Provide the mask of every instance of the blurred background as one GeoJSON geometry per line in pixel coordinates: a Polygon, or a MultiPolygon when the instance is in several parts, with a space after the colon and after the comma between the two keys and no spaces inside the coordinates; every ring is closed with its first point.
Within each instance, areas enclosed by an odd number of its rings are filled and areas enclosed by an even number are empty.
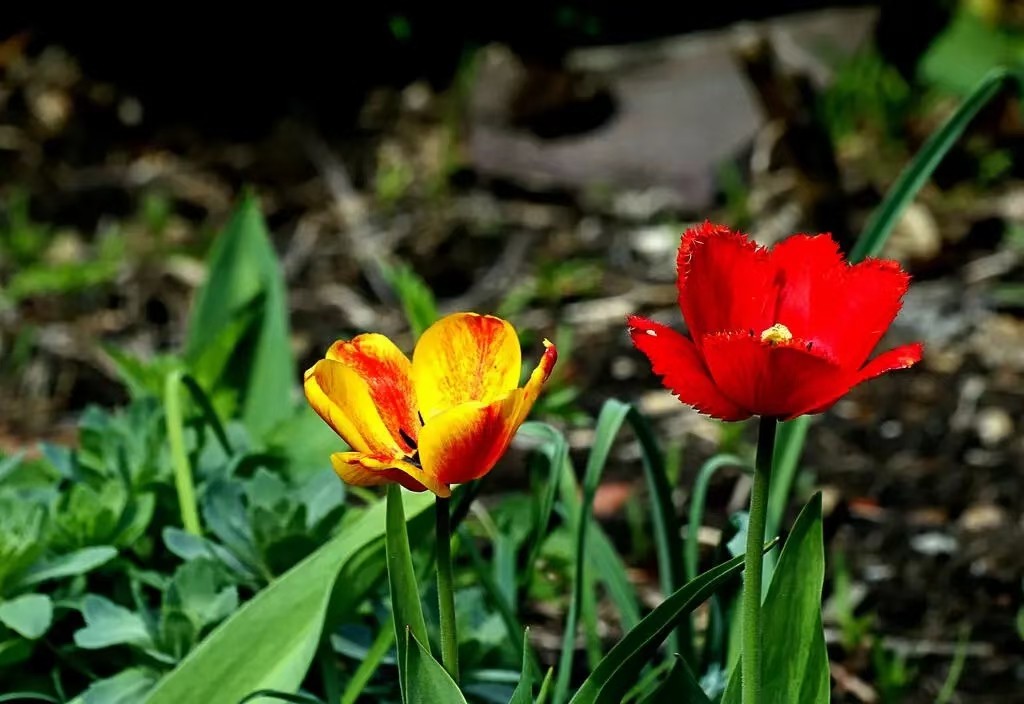
{"type": "MultiPolygon", "coordinates": [[[[927,0],[866,3],[795,0],[701,3],[696,8],[650,2],[529,2],[427,7],[384,0],[369,7],[292,7],[218,15],[177,7],[76,8],[9,7],[0,22],[0,453],[37,453],[39,441],[73,444],[86,407],[116,407],[129,399],[108,347],[147,359],[180,348],[207,251],[244,192],[258,197],[286,278],[296,381],[332,340],[372,328],[412,348],[408,325],[388,279],[397,267],[409,267],[433,289],[442,310],[492,311],[558,343],[562,360],[538,414],[568,428],[575,449],[589,447],[589,420],[609,395],[637,402],[679,454],[681,503],[700,463],[712,453],[749,441],[746,427],[718,424],[686,410],[658,384],[625,335],[624,315],[638,311],[676,325],[674,254],[683,228],[706,217],[748,231],[767,244],[796,231],[831,231],[847,250],[902,167],[990,68],[1024,60],[1024,3],[998,0],[927,0]]],[[[1024,121],[1018,96],[1005,95],[986,108],[902,219],[885,250],[916,277],[887,345],[920,338],[927,347],[923,364],[857,389],[812,426],[798,494],[824,490],[830,571],[826,623],[833,652],[834,701],[933,701],[959,647],[967,656],[956,702],[1023,702],[1024,454],[1024,121]],[[879,660],[863,639],[884,641],[888,660],[879,660]]],[[[632,530],[641,486],[635,447],[624,442],[595,507],[643,579],[643,531],[632,530]]],[[[742,502],[733,496],[737,475],[723,472],[712,486],[709,521],[722,523],[742,502]]],[[[513,461],[495,484],[516,482],[513,461]]]]}

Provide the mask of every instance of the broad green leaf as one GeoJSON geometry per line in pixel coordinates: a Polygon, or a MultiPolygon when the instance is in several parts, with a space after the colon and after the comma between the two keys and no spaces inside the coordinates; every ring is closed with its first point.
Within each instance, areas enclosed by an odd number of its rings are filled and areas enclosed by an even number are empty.
{"type": "Polygon", "coordinates": [[[15,588],[26,588],[45,581],[84,574],[102,565],[117,556],[117,550],[109,546],[93,546],[38,562],[21,575],[15,588]]]}
{"type": "Polygon", "coordinates": [[[0,622],[24,637],[32,640],[40,638],[49,628],[52,622],[53,614],[53,604],[49,596],[41,594],[26,594],[11,600],[0,602],[0,622]]]}
{"type": "Polygon", "coordinates": [[[677,655],[672,667],[667,676],[649,696],[642,700],[642,704],[677,704],[681,702],[688,704],[711,704],[711,700],[707,696],[683,658],[677,655]]]}
{"type": "Polygon", "coordinates": [[[411,554],[403,504],[403,490],[398,484],[392,483],[387,487],[386,510],[387,524],[385,538],[388,576],[400,671],[399,681],[404,701],[410,702],[408,674],[401,665],[407,661],[406,649],[410,641],[404,636],[407,631],[417,640],[425,644],[429,652],[429,644],[420,593],[411,554]]]}
{"type": "Polygon", "coordinates": [[[987,22],[970,10],[964,9],[956,14],[946,27],[929,45],[918,66],[918,73],[924,81],[943,90],[960,96],[967,95],[985,76],[987,72],[1002,65],[1020,64],[1024,59],[1024,38],[1018,33],[1008,32],[995,22],[987,22]]]}
{"type": "Polygon", "coordinates": [[[74,633],[74,642],[78,647],[88,649],[98,649],[116,645],[126,644],[147,647],[152,646],[152,639],[145,622],[139,615],[103,597],[91,594],[85,597],[82,608],[82,614],[87,625],[74,633]]]}
{"type": "Polygon", "coordinates": [[[533,704],[533,668],[531,660],[531,652],[529,642],[529,633],[528,629],[524,631],[523,640],[523,647],[522,670],[520,680],[514,692],[509,704],[533,704]]]}
{"type": "Polygon", "coordinates": [[[226,384],[240,392],[242,417],[247,427],[257,436],[290,416],[294,376],[294,361],[291,353],[286,290],[281,268],[255,198],[248,194],[240,203],[223,233],[216,238],[210,253],[207,280],[199,292],[191,317],[186,345],[186,359],[191,364],[209,361],[208,345],[217,340],[242,316],[252,313],[257,317],[251,335],[245,337],[221,375],[220,384],[226,384]]]}
{"type": "MultiPolygon", "coordinates": [[[[262,689],[293,691],[300,685],[316,653],[329,606],[338,611],[346,604],[350,607],[363,598],[367,584],[336,585],[339,573],[358,561],[372,558],[385,530],[385,504],[379,502],[341,530],[335,538],[269,585],[213,631],[177,668],[162,679],[146,702],[150,704],[179,704],[193,701],[208,704],[234,704],[251,692],[262,689]]],[[[413,494],[407,498],[407,518],[417,516],[430,506],[432,495],[413,494]]]]}
{"type": "Polygon", "coordinates": [[[441,664],[436,661],[429,652],[408,629],[405,635],[407,641],[406,652],[406,672],[408,688],[407,704],[466,704],[466,701],[458,686],[441,664]]]}
{"type": "MultiPolygon", "coordinates": [[[[763,605],[763,696],[765,701],[787,701],[796,704],[820,704],[829,702],[829,668],[821,614],[821,594],[824,577],[824,554],[820,494],[816,494],[803,509],[792,529],[778,562],[763,605]]],[[[739,666],[737,662],[723,698],[723,704],[739,704],[741,697],[739,666]]]]}
{"type": "MultiPolygon", "coordinates": [[[[611,650],[586,680],[571,700],[571,704],[617,704],[636,681],[641,670],[651,659],[662,643],[679,622],[727,581],[732,578],[742,569],[743,557],[738,556],[709,570],[676,591],[644,618],[637,627],[628,633],[611,650]]],[[[771,542],[766,546],[766,550],[773,546],[771,542]]]]}

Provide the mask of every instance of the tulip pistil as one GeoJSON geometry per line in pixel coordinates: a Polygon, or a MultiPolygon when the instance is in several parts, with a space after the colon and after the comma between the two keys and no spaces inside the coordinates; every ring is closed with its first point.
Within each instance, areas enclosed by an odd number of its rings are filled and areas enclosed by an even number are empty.
{"type": "Polygon", "coordinates": [[[780,343],[788,342],[793,339],[793,335],[787,327],[780,323],[775,323],[770,327],[761,332],[760,338],[762,342],[766,342],[770,345],[774,346],[780,343]]]}

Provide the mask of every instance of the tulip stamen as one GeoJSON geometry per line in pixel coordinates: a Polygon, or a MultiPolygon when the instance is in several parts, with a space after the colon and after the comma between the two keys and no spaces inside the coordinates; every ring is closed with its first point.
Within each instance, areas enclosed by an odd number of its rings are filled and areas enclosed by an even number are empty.
{"type": "Polygon", "coordinates": [[[789,329],[784,325],[780,323],[776,323],[763,331],[760,336],[761,342],[766,342],[772,346],[782,343],[788,342],[792,340],[793,336],[789,329]]]}
{"type": "Polygon", "coordinates": [[[411,436],[411,435],[402,428],[399,428],[399,433],[401,437],[409,447],[413,449],[414,451],[417,450],[417,444],[415,440],[411,436]]]}

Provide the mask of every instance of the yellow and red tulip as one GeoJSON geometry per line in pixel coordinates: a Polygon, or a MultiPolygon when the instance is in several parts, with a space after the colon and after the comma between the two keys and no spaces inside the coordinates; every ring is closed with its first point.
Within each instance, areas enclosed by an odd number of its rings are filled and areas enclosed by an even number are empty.
{"type": "Polygon", "coordinates": [[[492,316],[458,312],[441,319],[425,331],[417,343],[411,361],[387,336],[374,333],[362,334],[348,341],[336,341],[322,358],[305,373],[304,390],[311,407],[350,445],[352,451],[335,453],[331,458],[334,469],[347,484],[367,486],[396,482],[413,491],[429,490],[441,497],[450,496],[450,485],[468,482],[489,472],[507,449],[519,426],[524,422],[557,360],[557,349],[545,339],[545,352],[524,386],[520,388],[521,354],[517,333],[507,321],[492,316]]]}

